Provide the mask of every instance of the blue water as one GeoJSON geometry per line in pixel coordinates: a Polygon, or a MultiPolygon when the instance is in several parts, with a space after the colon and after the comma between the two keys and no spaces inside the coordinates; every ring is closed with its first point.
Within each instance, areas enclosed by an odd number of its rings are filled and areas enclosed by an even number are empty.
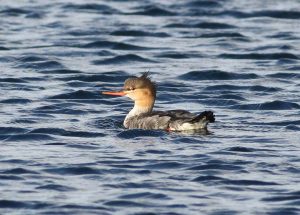
{"type": "Polygon", "coordinates": [[[208,214],[212,215],[229,214],[300,214],[300,117],[300,30],[299,25],[300,5],[298,0],[243,1],[238,0],[210,1],[202,0],[170,1],[96,1],[72,0],[39,1],[26,0],[22,1],[2,1],[0,7],[0,142],[0,214],[208,214]],[[101,95],[101,91],[120,89],[128,76],[140,74],[149,70],[158,87],[157,110],[172,109],[185,109],[195,112],[214,110],[217,121],[209,126],[210,133],[170,133],[162,131],[125,130],[121,124],[132,103],[127,98],[113,98],[101,95]]]}

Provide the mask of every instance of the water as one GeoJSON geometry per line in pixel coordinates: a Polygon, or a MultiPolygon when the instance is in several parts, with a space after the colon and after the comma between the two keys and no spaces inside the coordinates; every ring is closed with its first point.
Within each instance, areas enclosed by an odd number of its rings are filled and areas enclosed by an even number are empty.
{"type": "Polygon", "coordinates": [[[300,161],[299,157],[300,113],[300,69],[299,64],[300,30],[299,26],[300,6],[299,1],[242,1],[238,0],[208,1],[203,0],[173,1],[41,1],[24,0],[20,1],[0,1],[0,87],[1,118],[0,131],[1,148],[0,155],[0,214],[240,214],[300,214],[300,161]],[[163,131],[125,130],[121,123],[133,103],[125,98],[113,98],[101,95],[101,91],[120,89],[127,76],[140,74],[149,70],[159,87],[156,110],[171,109],[187,109],[194,112],[213,110],[216,115],[216,122],[209,127],[211,134],[195,133],[170,133],[163,131]]]}

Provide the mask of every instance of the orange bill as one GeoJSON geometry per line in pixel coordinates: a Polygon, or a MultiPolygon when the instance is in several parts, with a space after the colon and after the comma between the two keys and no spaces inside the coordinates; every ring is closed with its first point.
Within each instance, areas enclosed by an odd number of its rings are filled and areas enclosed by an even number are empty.
{"type": "Polygon", "coordinates": [[[102,94],[116,96],[125,96],[126,94],[126,92],[122,91],[118,92],[102,92],[102,94]]]}

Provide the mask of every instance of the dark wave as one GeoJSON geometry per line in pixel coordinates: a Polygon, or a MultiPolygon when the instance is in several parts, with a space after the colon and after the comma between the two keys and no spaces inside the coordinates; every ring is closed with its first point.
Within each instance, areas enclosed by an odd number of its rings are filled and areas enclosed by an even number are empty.
{"type": "Polygon", "coordinates": [[[249,17],[268,17],[282,19],[299,19],[300,17],[300,13],[299,11],[295,11],[275,10],[262,10],[264,11],[260,11],[254,12],[249,14],[249,17]]]}
{"type": "Polygon", "coordinates": [[[251,110],[285,110],[300,109],[300,105],[296,103],[291,102],[287,102],[281,101],[275,100],[277,101],[267,102],[254,104],[250,104],[236,105],[230,107],[234,109],[251,110]]]}
{"type": "Polygon", "coordinates": [[[78,29],[74,30],[71,30],[66,32],[66,34],[70,34],[69,35],[77,37],[84,36],[98,35],[101,34],[101,31],[96,29],[78,29]]]}
{"type": "Polygon", "coordinates": [[[224,93],[226,94],[223,94],[219,96],[218,96],[215,98],[228,99],[241,101],[245,101],[247,99],[243,97],[238,95],[230,94],[224,93]]]}
{"type": "MultiPolygon", "coordinates": [[[[66,107],[54,105],[45,105],[47,106],[42,106],[35,109],[34,112],[37,114],[44,114],[52,116],[49,114],[63,114],[76,115],[80,115],[85,114],[88,112],[83,110],[82,110],[72,107],[66,107]]],[[[71,101],[74,101],[80,104],[80,101],[90,101],[86,99],[85,100],[79,99],[75,99],[71,101]]]]}
{"type": "MultiPolygon", "coordinates": [[[[22,177],[17,176],[13,175],[0,175],[0,179],[1,181],[4,180],[2,181],[7,180],[9,181],[10,180],[16,180],[21,181],[19,180],[24,180],[24,178],[22,177]]],[[[1,209],[1,205],[0,207],[1,209]]]]}
{"type": "Polygon", "coordinates": [[[134,129],[132,130],[125,130],[121,132],[117,135],[117,137],[125,139],[128,139],[140,137],[144,137],[151,136],[151,137],[155,136],[157,137],[164,136],[166,132],[157,130],[142,130],[134,129]]]}
{"type": "Polygon", "coordinates": [[[70,166],[72,167],[67,167],[53,168],[49,168],[42,170],[44,171],[52,174],[63,175],[84,175],[97,174],[101,174],[102,172],[98,169],[90,167],[82,166],[70,166]]]}
{"type": "Polygon", "coordinates": [[[79,47],[84,48],[107,48],[117,50],[145,50],[152,49],[149,47],[145,47],[129,44],[121,42],[102,41],[96,41],[94,42],[88,43],[79,47]]]}
{"type": "MultiPolygon", "coordinates": [[[[286,40],[298,40],[299,38],[299,37],[290,32],[277,32],[269,36],[268,37],[268,38],[272,38],[286,40]]],[[[283,50],[291,50],[291,48],[287,48],[287,46],[284,46],[280,48],[283,50]]]]}
{"type": "Polygon", "coordinates": [[[179,162],[173,161],[169,161],[167,162],[161,162],[154,164],[145,165],[144,168],[149,169],[174,169],[179,168],[183,166],[184,166],[184,164],[179,162]]]}
{"type": "Polygon", "coordinates": [[[218,99],[212,98],[214,99],[208,98],[204,100],[196,99],[194,101],[192,100],[193,102],[202,104],[212,106],[221,106],[219,107],[225,106],[227,107],[232,105],[236,105],[240,104],[239,102],[231,99],[218,99]]]}
{"type": "Polygon", "coordinates": [[[28,99],[24,99],[20,98],[17,99],[17,98],[13,99],[10,99],[0,100],[0,103],[9,104],[24,104],[31,103],[32,101],[28,99]]]}
{"type": "MultiPolygon", "coordinates": [[[[112,209],[101,206],[87,205],[83,205],[76,203],[78,204],[66,204],[60,205],[54,208],[57,209],[60,211],[59,209],[65,210],[70,209],[71,209],[71,213],[73,209],[74,211],[73,213],[75,214],[80,211],[86,211],[90,210],[91,211],[95,211],[96,215],[97,213],[99,214],[100,209],[101,211],[100,215],[101,214],[105,215],[109,215],[109,213],[104,213],[105,210],[110,211],[112,211],[112,209]]],[[[50,210],[48,214],[53,214],[53,210],[54,209],[50,210]]],[[[58,212],[57,215],[59,215],[62,213],[58,212]]]]}
{"type": "Polygon", "coordinates": [[[208,6],[208,8],[215,7],[221,8],[223,6],[221,1],[209,0],[210,1],[206,0],[192,0],[194,1],[190,1],[186,3],[185,2],[185,6],[192,7],[194,9],[202,8],[203,7],[207,8],[208,6]]]}
{"type": "Polygon", "coordinates": [[[29,14],[31,11],[19,8],[13,8],[11,7],[6,9],[0,10],[0,14],[5,14],[7,16],[18,16],[26,14],[29,14]]]}
{"type": "Polygon", "coordinates": [[[47,70],[39,71],[40,73],[47,74],[60,74],[58,75],[78,74],[83,73],[83,72],[78,70],[62,69],[56,69],[52,70],[47,70]]]}
{"type": "Polygon", "coordinates": [[[298,56],[295,55],[290,53],[267,53],[261,54],[257,53],[241,54],[231,54],[225,53],[227,54],[222,54],[217,57],[221,58],[236,59],[247,59],[264,60],[271,60],[288,59],[299,59],[298,56]]]}
{"type": "Polygon", "coordinates": [[[235,28],[235,26],[233,25],[223,23],[213,22],[202,22],[194,24],[186,23],[177,23],[169,24],[163,27],[172,28],[195,28],[212,29],[228,29],[235,28]]]}
{"type": "Polygon", "coordinates": [[[300,200],[300,191],[297,191],[293,192],[287,192],[277,193],[277,195],[274,195],[270,197],[266,197],[262,199],[262,201],[269,202],[280,202],[285,201],[300,200]]]}
{"type": "Polygon", "coordinates": [[[121,164],[114,164],[110,165],[110,166],[122,169],[135,169],[140,167],[135,165],[121,164]]]}
{"type": "Polygon", "coordinates": [[[49,97],[48,99],[94,99],[99,98],[99,93],[95,92],[91,92],[82,90],[80,90],[73,92],[69,93],[65,93],[49,97]]]}
{"type": "Polygon", "coordinates": [[[66,186],[55,184],[48,184],[40,186],[39,186],[34,189],[41,190],[50,190],[62,192],[74,191],[77,189],[67,186],[66,186]]]}
{"type": "MultiPolygon", "coordinates": [[[[208,12],[204,13],[204,15],[209,16],[228,16],[238,18],[256,18],[263,17],[281,19],[299,19],[300,17],[300,13],[299,11],[285,10],[263,10],[250,12],[246,12],[237,10],[225,10],[221,11],[216,11],[208,12]]],[[[203,11],[194,11],[193,10],[192,15],[196,15],[198,16],[202,14],[203,16],[203,11]]]]}
{"type": "Polygon", "coordinates": [[[25,16],[25,18],[34,19],[41,19],[45,17],[45,13],[41,12],[38,12],[35,11],[31,12],[25,16]]]}
{"type": "Polygon", "coordinates": [[[168,154],[172,153],[168,150],[163,150],[149,149],[151,150],[147,150],[146,149],[145,154],[149,154],[147,153],[152,154],[168,154]]]}
{"type": "Polygon", "coordinates": [[[97,54],[95,55],[105,57],[111,56],[115,56],[115,53],[112,52],[107,50],[101,50],[95,53],[97,54]]]}
{"type": "Polygon", "coordinates": [[[12,174],[16,175],[23,174],[40,174],[37,172],[22,168],[12,168],[14,169],[9,169],[4,171],[0,171],[1,174],[12,174]]]}
{"type": "Polygon", "coordinates": [[[153,32],[134,30],[117,30],[119,31],[114,31],[110,34],[116,36],[123,36],[140,37],[169,37],[170,35],[166,33],[162,32],[153,32]]]}
{"type": "Polygon", "coordinates": [[[122,64],[134,62],[136,63],[139,62],[149,63],[153,63],[157,62],[140,56],[139,55],[131,54],[127,54],[125,55],[121,55],[114,57],[102,60],[96,60],[92,62],[96,65],[119,64],[122,64]]]}
{"type": "MultiPolygon", "coordinates": [[[[69,86],[68,87],[72,88],[76,89],[74,88],[89,87],[89,83],[80,81],[71,81],[73,80],[69,81],[65,84],[69,86]]],[[[62,79],[69,79],[67,78],[59,78],[62,79]]]]}
{"type": "Polygon", "coordinates": [[[34,124],[39,122],[36,120],[30,119],[26,119],[22,118],[24,119],[20,118],[22,119],[16,119],[13,121],[14,123],[23,124],[34,124]]]}
{"type": "Polygon", "coordinates": [[[0,51],[4,51],[9,50],[9,48],[2,46],[0,46],[0,51]]]}
{"type": "Polygon", "coordinates": [[[40,70],[43,69],[51,70],[52,69],[62,69],[65,67],[62,64],[54,60],[48,60],[46,61],[42,61],[30,62],[19,64],[18,65],[19,68],[28,68],[40,70]]]}
{"type": "Polygon", "coordinates": [[[27,83],[27,81],[23,80],[25,79],[17,78],[0,78],[0,82],[16,83],[27,83]]]}
{"type": "Polygon", "coordinates": [[[119,82],[123,82],[128,76],[128,74],[122,71],[114,71],[110,72],[106,72],[99,74],[84,74],[72,76],[65,77],[59,78],[57,79],[64,81],[71,81],[90,82],[115,82],[117,79],[119,82]]]}
{"type": "Polygon", "coordinates": [[[204,89],[204,90],[209,91],[216,90],[220,91],[227,90],[246,90],[262,92],[275,92],[283,90],[281,88],[273,87],[267,87],[259,85],[249,86],[241,86],[226,84],[220,84],[222,85],[217,85],[209,86],[205,88],[204,89]]]}
{"type": "Polygon", "coordinates": [[[259,76],[253,73],[245,73],[247,74],[239,73],[235,73],[227,72],[219,70],[208,70],[204,71],[192,71],[179,76],[178,77],[179,79],[188,80],[233,80],[238,79],[236,80],[243,79],[255,79],[259,78],[259,76]]]}
{"type": "Polygon", "coordinates": [[[152,183],[148,182],[141,183],[129,182],[125,183],[127,182],[123,183],[118,183],[112,184],[108,184],[104,185],[107,187],[114,188],[130,188],[128,189],[137,188],[153,188],[157,187],[152,183]]]}
{"type": "Polygon", "coordinates": [[[111,35],[118,36],[125,36],[142,37],[169,37],[170,35],[166,33],[162,32],[152,32],[140,30],[116,30],[111,33],[111,35]]]}
{"type": "Polygon", "coordinates": [[[282,58],[282,59],[277,60],[276,64],[280,66],[284,65],[288,65],[295,64],[299,61],[295,59],[282,58]]]}
{"type": "Polygon", "coordinates": [[[238,180],[228,179],[220,177],[214,176],[200,176],[192,180],[194,181],[201,182],[211,182],[211,181],[218,184],[234,185],[245,186],[269,186],[280,185],[280,184],[273,182],[264,181],[256,180],[238,180]]]}
{"type": "Polygon", "coordinates": [[[169,199],[171,198],[166,195],[161,193],[145,192],[136,192],[138,193],[130,194],[125,194],[120,196],[121,199],[135,199],[139,198],[154,199],[169,199]]]}
{"type": "Polygon", "coordinates": [[[250,92],[251,91],[266,92],[275,92],[282,91],[282,89],[277,87],[267,87],[259,85],[256,85],[249,87],[250,92]]]}
{"type": "Polygon", "coordinates": [[[202,23],[198,23],[194,25],[192,25],[192,27],[199,28],[216,29],[222,29],[235,28],[235,26],[233,25],[223,23],[213,22],[200,22],[202,23]]]}
{"type": "Polygon", "coordinates": [[[76,144],[65,144],[58,142],[59,143],[55,142],[53,143],[49,143],[48,145],[52,144],[53,145],[65,145],[67,147],[75,149],[86,150],[94,150],[98,148],[97,145],[93,144],[93,145],[86,143],[80,144],[74,143],[76,144]]]}
{"type": "Polygon", "coordinates": [[[32,162],[28,160],[18,159],[8,159],[4,160],[1,160],[1,163],[9,163],[21,165],[27,165],[31,163],[32,162]]]}
{"type": "Polygon", "coordinates": [[[269,214],[279,215],[284,214],[298,215],[299,211],[299,207],[296,207],[300,204],[298,203],[300,202],[294,201],[296,203],[291,203],[285,202],[286,205],[281,205],[283,206],[275,208],[271,210],[270,210],[269,214]]]}
{"type": "Polygon", "coordinates": [[[0,208],[4,208],[19,209],[40,209],[50,207],[54,206],[52,204],[36,201],[21,201],[7,200],[3,199],[1,200],[0,201],[0,208]]]}
{"type": "Polygon", "coordinates": [[[103,204],[111,207],[149,207],[151,206],[143,203],[133,201],[121,200],[111,200],[113,201],[108,201],[103,204]]]}
{"type": "Polygon", "coordinates": [[[224,181],[224,184],[234,185],[247,186],[273,186],[280,185],[280,184],[273,182],[266,181],[254,180],[227,180],[229,181],[224,181]]]}
{"type": "Polygon", "coordinates": [[[277,78],[284,79],[298,79],[300,78],[300,74],[296,73],[284,72],[279,72],[281,73],[276,73],[267,75],[267,77],[277,78]]]}
{"type": "Polygon", "coordinates": [[[160,58],[164,58],[179,59],[184,59],[194,57],[189,54],[187,54],[172,52],[164,52],[164,53],[156,55],[155,57],[160,58]]]}
{"type": "Polygon", "coordinates": [[[247,89],[250,87],[240,86],[228,84],[216,84],[218,85],[209,86],[204,88],[205,91],[221,90],[231,91],[234,90],[240,90],[247,89]]]}
{"type": "Polygon", "coordinates": [[[259,123],[257,122],[256,124],[266,125],[281,126],[297,125],[299,125],[300,127],[300,120],[284,120],[280,121],[276,121],[268,122],[259,123]]]}
{"type": "Polygon", "coordinates": [[[203,176],[200,176],[193,179],[192,181],[197,182],[204,182],[215,181],[219,181],[223,180],[223,178],[215,176],[207,175],[203,176]]]}
{"type": "Polygon", "coordinates": [[[145,6],[145,7],[141,9],[141,7],[140,7],[136,9],[137,11],[129,13],[125,13],[128,15],[136,15],[153,16],[175,16],[176,14],[176,12],[169,10],[161,8],[157,6],[151,5],[147,6],[145,6]]]}
{"type": "Polygon", "coordinates": [[[255,152],[256,150],[252,148],[247,147],[235,146],[237,147],[232,147],[227,149],[228,151],[237,152],[241,152],[248,153],[255,152]]]}
{"type": "Polygon", "coordinates": [[[27,55],[20,57],[18,60],[25,63],[30,62],[46,61],[48,60],[46,58],[34,55],[28,55],[26,56],[27,55]]]}
{"type": "Polygon", "coordinates": [[[28,133],[24,134],[20,134],[12,135],[8,135],[5,141],[36,141],[40,141],[51,140],[55,139],[50,135],[46,134],[35,134],[28,133]]]}
{"type": "Polygon", "coordinates": [[[247,37],[240,33],[234,32],[216,32],[214,33],[207,33],[199,35],[199,37],[206,38],[218,38],[222,37],[229,38],[242,38],[246,39],[247,37]]]}
{"type": "Polygon", "coordinates": [[[75,137],[81,137],[88,138],[101,137],[106,136],[105,134],[101,133],[92,132],[82,131],[69,131],[64,129],[56,128],[39,128],[33,130],[29,132],[35,134],[49,134],[62,136],[75,137]]]}
{"type": "Polygon", "coordinates": [[[286,69],[289,71],[296,71],[300,70],[300,66],[291,66],[286,69]]]}
{"type": "Polygon", "coordinates": [[[80,4],[68,3],[63,6],[64,9],[71,10],[85,11],[90,12],[92,11],[103,14],[113,14],[120,13],[118,10],[109,6],[104,4],[88,3],[84,4],[80,4]]]}
{"type": "Polygon", "coordinates": [[[199,165],[188,168],[188,170],[208,170],[213,169],[230,170],[240,170],[244,168],[241,167],[236,165],[228,164],[213,163],[211,164],[199,165]]]}
{"type": "Polygon", "coordinates": [[[0,56],[0,62],[4,63],[13,62],[17,59],[16,58],[11,56],[0,56]]]}
{"type": "Polygon", "coordinates": [[[295,131],[300,131],[300,127],[295,125],[291,125],[293,124],[285,126],[285,129],[295,131]]]}
{"type": "Polygon", "coordinates": [[[0,127],[0,133],[3,134],[22,134],[26,132],[27,130],[28,132],[28,130],[24,128],[14,127],[0,127]]]}

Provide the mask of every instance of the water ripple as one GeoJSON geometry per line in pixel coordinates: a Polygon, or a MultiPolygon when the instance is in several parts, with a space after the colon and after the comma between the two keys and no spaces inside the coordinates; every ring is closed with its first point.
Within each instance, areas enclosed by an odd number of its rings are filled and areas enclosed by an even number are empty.
{"type": "Polygon", "coordinates": [[[147,47],[145,47],[134,45],[121,42],[102,41],[101,41],[96,41],[80,46],[83,48],[105,48],[119,50],[146,50],[151,49],[153,48],[147,47]]]}
{"type": "Polygon", "coordinates": [[[42,133],[57,135],[63,136],[76,137],[89,137],[87,138],[101,137],[106,136],[102,133],[89,132],[79,131],[68,131],[63,129],[55,128],[38,128],[33,130],[29,132],[35,134],[44,134],[42,133]]]}
{"type": "Polygon", "coordinates": [[[101,174],[101,170],[94,168],[82,166],[76,166],[72,167],[68,167],[54,168],[50,168],[44,169],[44,171],[49,173],[63,175],[82,175],[97,174],[101,174]]]}
{"type": "Polygon", "coordinates": [[[115,64],[119,64],[136,63],[140,62],[147,63],[155,63],[156,61],[145,58],[135,54],[127,54],[125,55],[121,55],[114,57],[103,60],[96,60],[92,62],[96,65],[102,65],[115,64]]]}
{"type": "Polygon", "coordinates": [[[286,59],[299,59],[299,57],[293,54],[289,53],[267,53],[261,54],[257,53],[243,54],[233,54],[225,53],[227,54],[222,54],[218,56],[221,58],[239,59],[248,59],[265,60],[269,60],[286,59]]]}
{"type": "Polygon", "coordinates": [[[276,100],[275,101],[260,103],[252,104],[250,104],[236,105],[230,107],[234,109],[251,110],[285,110],[300,109],[300,105],[296,103],[290,102],[288,102],[276,100]]]}
{"type": "Polygon", "coordinates": [[[38,1],[24,0],[20,1],[1,1],[0,14],[0,69],[1,118],[0,131],[0,183],[1,187],[0,214],[144,214],[296,214],[300,211],[299,186],[300,163],[299,154],[300,111],[299,20],[300,8],[297,0],[281,1],[253,1],[215,0],[160,1],[138,0],[93,1],[75,0],[38,1]],[[216,114],[216,123],[210,123],[206,131],[174,132],[154,130],[124,129],[123,119],[133,106],[133,102],[127,97],[110,97],[100,92],[121,90],[127,77],[139,76],[148,70],[157,87],[157,96],[154,107],[156,111],[180,109],[198,113],[210,109],[216,114]]]}
{"type": "Polygon", "coordinates": [[[139,7],[135,12],[129,13],[127,14],[129,15],[135,15],[152,16],[172,16],[176,15],[176,12],[170,10],[164,9],[154,5],[148,5],[150,6],[141,7],[143,8],[139,7]]]}
{"type": "Polygon", "coordinates": [[[74,191],[75,189],[71,187],[65,186],[54,184],[49,184],[45,185],[36,187],[37,190],[52,190],[62,192],[74,191]]]}
{"type": "Polygon", "coordinates": [[[259,77],[259,76],[253,73],[248,74],[236,73],[227,72],[218,70],[209,70],[205,71],[192,71],[179,76],[178,78],[180,79],[187,80],[229,80],[248,79],[255,79],[259,77]]]}
{"type": "MultiPolygon", "coordinates": [[[[153,32],[138,30],[117,30],[112,32],[111,35],[118,36],[125,36],[142,37],[160,37],[160,38],[164,37],[168,37],[171,36],[167,33],[163,32],[153,32]]],[[[135,46],[132,48],[137,48],[144,49],[144,47],[135,46]]],[[[122,49],[122,46],[125,47],[129,45],[122,43],[124,44],[120,44],[122,49]]],[[[133,46],[131,44],[129,48],[133,46]]],[[[151,47],[147,47],[148,50],[151,47]]]]}
{"type": "Polygon", "coordinates": [[[202,22],[193,24],[187,23],[175,23],[169,24],[163,27],[170,28],[192,28],[209,29],[228,29],[235,28],[235,26],[233,25],[223,23],[213,22],[202,22]]]}
{"type": "Polygon", "coordinates": [[[62,7],[66,10],[73,11],[80,11],[93,12],[91,11],[98,12],[104,14],[113,14],[118,13],[120,12],[116,9],[104,4],[89,3],[81,4],[67,3],[69,4],[66,4],[62,7]]]}

